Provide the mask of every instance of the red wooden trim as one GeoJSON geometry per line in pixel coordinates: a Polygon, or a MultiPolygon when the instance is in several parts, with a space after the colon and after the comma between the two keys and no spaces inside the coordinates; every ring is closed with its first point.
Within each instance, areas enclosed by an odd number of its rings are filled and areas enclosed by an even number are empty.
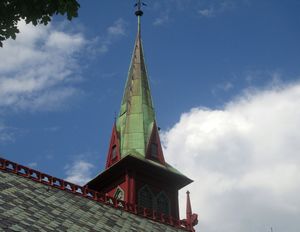
{"type": "Polygon", "coordinates": [[[107,154],[106,169],[110,167],[113,164],[119,160],[120,160],[120,147],[119,142],[118,135],[116,127],[116,124],[114,123],[113,129],[112,131],[110,143],[109,148],[109,150],[107,154]],[[112,156],[112,153],[113,147],[116,147],[116,156],[113,160],[112,156]]]}
{"type": "Polygon", "coordinates": [[[125,183],[125,185],[127,189],[124,189],[124,193],[125,192],[127,196],[126,197],[127,202],[133,204],[136,202],[136,182],[135,171],[126,169],[125,177],[125,181],[128,183],[125,183]]]}
{"type": "Polygon", "coordinates": [[[125,183],[126,189],[124,189],[125,198],[123,199],[126,199],[127,202],[130,202],[130,191],[128,191],[130,188],[130,180],[129,173],[128,169],[126,169],[125,174],[125,183]]]}
{"type": "Polygon", "coordinates": [[[2,158],[0,156],[0,170],[10,173],[16,174],[33,181],[38,182],[44,185],[53,187],[76,195],[82,197],[107,205],[119,210],[124,210],[130,213],[161,223],[188,231],[194,231],[187,227],[186,220],[177,220],[171,217],[164,215],[160,215],[155,211],[138,206],[135,204],[131,204],[127,202],[115,199],[115,198],[107,196],[104,194],[63,180],[38,171],[2,158]]]}
{"type": "Polygon", "coordinates": [[[164,165],[166,164],[165,161],[162,149],[162,147],[159,135],[158,130],[156,123],[157,122],[154,122],[153,127],[149,141],[147,145],[146,159],[147,158],[153,160],[160,163],[164,165]],[[152,143],[156,144],[157,146],[157,158],[152,157],[151,152],[151,147],[152,143]]]}

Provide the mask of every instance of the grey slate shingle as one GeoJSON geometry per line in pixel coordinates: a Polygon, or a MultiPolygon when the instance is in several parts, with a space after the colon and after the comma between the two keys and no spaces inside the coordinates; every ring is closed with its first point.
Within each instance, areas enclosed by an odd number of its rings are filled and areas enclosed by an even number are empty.
{"type": "Polygon", "coordinates": [[[124,211],[118,210],[100,203],[54,188],[46,186],[23,177],[10,173],[0,171],[0,231],[10,232],[11,231],[43,231],[47,232],[58,231],[70,231],[94,232],[98,231],[117,232],[121,231],[124,232],[140,232],[145,231],[161,232],[169,231],[167,232],[185,231],[137,216],[124,211]]]}

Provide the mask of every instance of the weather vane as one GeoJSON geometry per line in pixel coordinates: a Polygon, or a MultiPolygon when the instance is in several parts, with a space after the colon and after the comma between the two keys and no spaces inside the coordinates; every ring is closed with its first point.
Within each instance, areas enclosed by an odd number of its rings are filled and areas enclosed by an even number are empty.
{"type": "Polygon", "coordinates": [[[135,15],[138,16],[142,16],[143,15],[143,11],[141,10],[142,8],[142,6],[147,6],[147,4],[146,4],[140,0],[137,0],[137,3],[133,6],[136,7],[137,11],[136,9],[135,15]]]}

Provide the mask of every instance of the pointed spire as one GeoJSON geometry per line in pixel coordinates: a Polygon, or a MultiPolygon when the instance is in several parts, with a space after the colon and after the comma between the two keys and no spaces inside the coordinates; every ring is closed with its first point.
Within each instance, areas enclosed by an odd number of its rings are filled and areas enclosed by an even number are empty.
{"type": "Polygon", "coordinates": [[[188,191],[185,193],[187,194],[187,198],[186,213],[186,219],[187,227],[191,232],[195,232],[194,226],[198,224],[198,216],[197,214],[193,214],[192,211],[191,203],[190,198],[190,192],[188,191]]]}
{"type": "Polygon", "coordinates": [[[143,15],[143,11],[141,10],[142,6],[146,6],[146,4],[140,0],[137,0],[137,3],[135,5],[136,8],[135,15],[139,17],[143,15]]]}
{"type": "Polygon", "coordinates": [[[192,214],[192,211],[190,199],[190,192],[188,191],[186,192],[187,196],[186,211],[186,217],[187,219],[191,218],[192,214]]]}
{"type": "Polygon", "coordinates": [[[148,78],[144,57],[144,53],[142,45],[141,32],[141,17],[143,14],[141,8],[144,4],[140,0],[134,5],[138,8],[135,13],[138,19],[138,29],[133,53],[129,70],[125,89],[121,105],[120,115],[117,119],[117,128],[120,138],[120,149],[121,157],[123,157],[130,153],[131,154],[138,154],[145,157],[148,144],[153,128],[155,120],[155,115],[153,107],[148,78]]]}
{"type": "Polygon", "coordinates": [[[141,37],[141,17],[143,16],[144,12],[142,11],[142,7],[145,6],[146,6],[148,5],[143,2],[141,1],[143,0],[137,0],[137,3],[135,5],[136,9],[135,14],[137,16],[138,20],[138,32],[137,36],[141,37]]]}

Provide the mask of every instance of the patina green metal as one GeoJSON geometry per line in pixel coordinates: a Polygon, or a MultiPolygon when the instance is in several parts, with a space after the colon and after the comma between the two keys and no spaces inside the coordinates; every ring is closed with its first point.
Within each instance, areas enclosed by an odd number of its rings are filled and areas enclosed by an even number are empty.
{"type": "Polygon", "coordinates": [[[141,37],[141,17],[139,14],[138,19],[138,30],[128,75],[119,115],[117,119],[117,129],[120,139],[120,150],[121,158],[129,154],[138,154],[145,158],[147,145],[150,138],[155,120],[155,114],[152,101],[144,55],[141,37]]]}

